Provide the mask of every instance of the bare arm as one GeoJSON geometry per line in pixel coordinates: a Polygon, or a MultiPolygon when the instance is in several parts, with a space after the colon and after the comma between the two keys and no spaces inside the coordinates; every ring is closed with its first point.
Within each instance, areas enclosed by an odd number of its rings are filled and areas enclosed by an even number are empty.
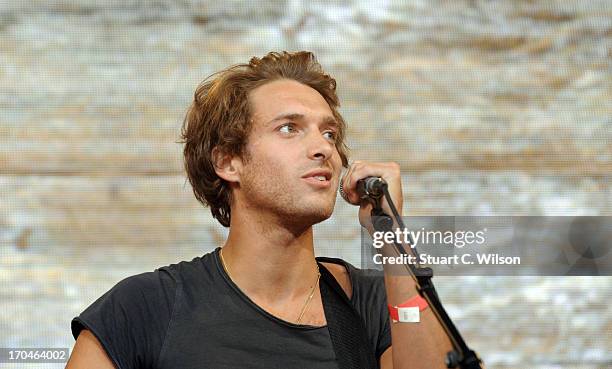
{"type": "Polygon", "coordinates": [[[379,361],[380,365],[380,369],[393,369],[393,360],[392,347],[388,347],[383,353],[380,357],[379,361]]]}
{"type": "MultiPolygon", "coordinates": [[[[380,357],[380,369],[418,369],[422,368],[443,369],[447,368],[445,363],[446,353],[452,349],[452,343],[429,307],[420,313],[420,323],[391,323],[391,331],[393,346],[388,348],[380,357]]],[[[391,273],[385,270],[385,281],[388,303],[392,305],[397,305],[418,294],[414,281],[409,275],[396,275],[400,272],[391,273]]]]}
{"type": "Polygon", "coordinates": [[[82,330],[77,339],[66,367],[66,369],[115,369],[115,366],[98,340],[89,330],[82,330]]]}
{"type": "MultiPolygon", "coordinates": [[[[380,358],[381,367],[385,369],[393,368],[398,369],[406,368],[415,369],[427,368],[438,369],[446,368],[445,360],[447,352],[451,350],[452,345],[444,330],[429,307],[420,313],[420,323],[391,323],[391,332],[393,347],[386,350],[380,358]],[[389,356],[392,356],[392,366],[389,366],[389,356]]],[[[400,167],[397,163],[375,163],[363,161],[355,161],[349,167],[343,180],[343,188],[348,202],[355,205],[360,205],[359,216],[360,223],[372,235],[374,231],[370,216],[372,205],[366,201],[362,201],[356,189],[358,180],[371,176],[380,177],[384,179],[388,185],[388,190],[400,216],[402,215],[403,196],[400,167]]],[[[388,303],[392,305],[397,305],[418,294],[414,279],[403,269],[404,265],[396,265],[384,264],[386,294],[388,303]]],[[[391,245],[385,245],[382,249],[383,256],[396,256],[391,245]]],[[[383,198],[382,207],[386,214],[392,214],[389,204],[383,198]]]]}
{"type": "MultiPolygon", "coordinates": [[[[414,369],[424,368],[441,369],[447,368],[445,362],[446,355],[452,348],[451,341],[430,308],[427,308],[420,313],[420,323],[391,323],[391,332],[393,345],[392,358],[393,366],[380,368],[385,369],[392,368],[397,369],[409,368],[414,369]]],[[[388,303],[392,305],[398,305],[418,294],[415,283],[411,276],[392,269],[395,265],[385,265],[385,285],[388,303]]],[[[387,244],[384,248],[391,247],[387,244]]],[[[387,354],[387,350],[383,355],[387,354]]]]}

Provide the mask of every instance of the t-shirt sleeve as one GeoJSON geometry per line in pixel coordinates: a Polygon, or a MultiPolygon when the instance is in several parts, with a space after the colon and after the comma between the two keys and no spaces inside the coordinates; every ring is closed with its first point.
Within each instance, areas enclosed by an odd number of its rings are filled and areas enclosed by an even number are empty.
{"type": "Polygon", "coordinates": [[[153,272],[145,273],[129,277],[121,281],[98,299],[79,315],[72,320],[71,328],[75,341],[83,329],[90,330],[100,342],[116,367],[121,369],[144,368],[154,367],[159,357],[172,315],[178,289],[176,281],[168,271],[161,269],[153,272]]]}
{"type": "Polygon", "coordinates": [[[387,299],[384,281],[384,272],[373,269],[358,269],[349,264],[351,279],[353,286],[353,303],[355,307],[361,315],[364,321],[369,339],[378,360],[385,350],[391,346],[391,335],[390,318],[387,306],[387,299]]]}

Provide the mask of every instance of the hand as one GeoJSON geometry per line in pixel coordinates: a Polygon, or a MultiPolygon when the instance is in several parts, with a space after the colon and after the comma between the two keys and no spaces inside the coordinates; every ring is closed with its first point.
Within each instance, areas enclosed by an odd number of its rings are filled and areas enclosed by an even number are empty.
{"type": "MultiPolygon", "coordinates": [[[[342,180],[343,189],[348,199],[351,204],[360,206],[359,213],[359,222],[372,236],[374,231],[371,219],[371,212],[373,205],[367,200],[361,200],[358,195],[356,189],[357,181],[371,176],[380,177],[386,181],[393,202],[400,216],[404,213],[402,212],[403,204],[403,195],[401,183],[401,173],[399,164],[393,162],[377,163],[362,161],[355,161],[349,167],[342,180]]],[[[392,217],[393,214],[385,197],[382,198],[382,207],[384,212],[392,217]]]]}

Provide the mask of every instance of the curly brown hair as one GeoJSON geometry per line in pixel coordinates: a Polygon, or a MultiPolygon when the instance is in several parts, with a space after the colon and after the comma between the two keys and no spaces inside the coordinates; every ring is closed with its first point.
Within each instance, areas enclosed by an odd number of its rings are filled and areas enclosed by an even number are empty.
{"type": "Polygon", "coordinates": [[[230,226],[232,194],[228,183],[217,175],[213,163],[213,148],[224,154],[237,155],[244,158],[249,156],[245,149],[251,127],[250,110],[248,95],[254,89],[266,83],[281,79],[291,79],[315,89],[326,100],[338,124],[336,146],[344,167],[348,167],[347,148],[344,141],[346,124],[338,111],[339,101],[336,92],[336,81],[324,72],[313,53],[305,51],[291,52],[269,52],[264,58],[253,57],[248,64],[238,64],[209,76],[196,89],[193,102],[189,108],[183,123],[180,142],[184,144],[184,165],[196,199],[204,205],[210,207],[212,215],[225,227],[230,226]]]}

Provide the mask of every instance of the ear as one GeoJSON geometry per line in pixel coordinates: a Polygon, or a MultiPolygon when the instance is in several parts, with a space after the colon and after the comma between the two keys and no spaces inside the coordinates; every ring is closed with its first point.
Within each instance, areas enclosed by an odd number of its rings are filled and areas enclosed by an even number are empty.
{"type": "Polygon", "coordinates": [[[242,165],[241,159],[237,156],[224,153],[216,147],[212,151],[212,160],[215,171],[218,176],[228,182],[240,182],[240,176],[242,165]]]}

